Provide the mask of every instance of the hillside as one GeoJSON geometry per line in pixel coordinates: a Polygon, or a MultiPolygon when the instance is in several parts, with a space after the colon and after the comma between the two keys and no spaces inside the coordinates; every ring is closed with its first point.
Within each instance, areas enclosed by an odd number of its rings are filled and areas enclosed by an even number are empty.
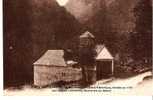
{"type": "Polygon", "coordinates": [[[76,19],[86,27],[90,32],[94,34],[96,38],[98,43],[105,43],[106,45],[111,51],[114,55],[115,56],[119,55],[122,56],[127,56],[132,52],[128,49],[130,49],[130,45],[131,35],[134,30],[135,26],[135,21],[136,19],[134,15],[134,9],[140,0],[127,0],[129,1],[123,0],[79,0],[70,0],[65,7],[67,11],[74,15],[76,19]]]}
{"type": "Polygon", "coordinates": [[[81,31],[81,26],[77,20],[68,12],[66,11],[64,7],[60,7],[56,1],[54,0],[23,0],[25,1],[17,0],[9,1],[11,0],[5,0],[4,3],[4,75],[5,85],[15,84],[15,85],[33,80],[33,64],[46,50],[51,49],[58,49],[62,48],[64,41],[68,40],[81,31]]]}
{"type": "Polygon", "coordinates": [[[151,65],[151,60],[149,59],[151,52],[150,44],[152,39],[150,38],[152,29],[150,28],[151,16],[150,18],[151,12],[150,8],[153,6],[148,5],[148,2],[144,2],[146,3],[145,7],[143,2],[141,3],[142,0],[78,0],[70,0],[65,6],[61,6],[54,0],[5,0],[4,3],[4,79],[5,85],[12,85],[23,84],[27,82],[32,82],[33,78],[33,64],[46,50],[51,49],[62,49],[66,45],[70,46],[77,51],[76,46],[77,36],[87,30],[93,34],[96,38],[97,43],[105,44],[106,46],[115,58],[115,62],[118,67],[136,66],[137,68],[151,65]],[[140,16],[136,16],[136,12],[140,14],[140,16]],[[138,60],[132,59],[137,56],[138,60]],[[144,29],[142,33],[140,29],[144,29]],[[136,7],[138,10],[134,11],[136,7]],[[143,54],[142,57],[138,55],[143,54]]]}

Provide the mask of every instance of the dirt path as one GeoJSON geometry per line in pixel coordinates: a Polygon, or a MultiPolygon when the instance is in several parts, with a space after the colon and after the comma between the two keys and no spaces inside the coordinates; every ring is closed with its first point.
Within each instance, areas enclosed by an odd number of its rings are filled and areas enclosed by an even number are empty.
{"type": "Polygon", "coordinates": [[[100,87],[98,86],[105,87],[112,87],[113,89],[112,88],[111,93],[105,93],[103,94],[118,95],[118,94],[125,95],[153,95],[153,79],[151,78],[147,80],[144,80],[145,77],[150,76],[153,74],[150,72],[146,72],[144,73],[143,73],[139,75],[132,77],[124,79],[114,79],[99,81],[95,84],[91,86],[94,87],[98,87],[96,86],[100,87]]]}
{"type": "Polygon", "coordinates": [[[143,73],[139,75],[132,77],[124,79],[112,79],[104,81],[99,81],[94,85],[98,85],[102,84],[103,85],[102,83],[107,83],[105,85],[121,86],[131,86],[135,87],[138,83],[142,82],[144,77],[152,75],[152,73],[150,72],[147,72],[143,73]]]}
{"type": "MultiPolygon", "coordinates": [[[[139,75],[132,77],[124,79],[111,79],[103,80],[96,82],[97,83],[91,86],[92,87],[102,87],[106,89],[101,89],[104,90],[108,90],[110,91],[94,92],[62,92],[52,92],[52,90],[51,88],[47,88],[41,89],[32,88],[29,86],[23,86],[25,87],[21,90],[7,89],[4,90],[4,94],[7,95],[153,95],[153,79],[143,80],[145,76],[150,76],[153,74],[150,72],[146,72],[139,75]],[[106,88],[107,86],[109,88],[106,88]],[[111,90],[110,88],[111,86],[111,90]]],[[[88,88],[84,89],[80,89],[83,90],[90,89],[88,88]]],[[[54,90],[58,90],[60,89],[56,89],[54,90]]],[[[76,90],[81,90],[79,89],[78,89],[76,90]]]]}

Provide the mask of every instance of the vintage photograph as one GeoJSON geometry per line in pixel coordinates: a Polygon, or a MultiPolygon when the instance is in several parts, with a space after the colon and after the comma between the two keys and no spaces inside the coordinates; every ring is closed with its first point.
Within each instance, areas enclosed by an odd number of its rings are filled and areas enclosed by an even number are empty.
{"type": "Polygon", "coordinates": [[[152,59],[152,0],[3,0],[3,58],[4,66],[3,64],[4,88],[4,95],[8,96],[23,95],[49,95],[49,96],[61,94],[66,95],[76,94],[81,95],[90,94],[94,93],[94,95],[153,95],[152,59]]]}

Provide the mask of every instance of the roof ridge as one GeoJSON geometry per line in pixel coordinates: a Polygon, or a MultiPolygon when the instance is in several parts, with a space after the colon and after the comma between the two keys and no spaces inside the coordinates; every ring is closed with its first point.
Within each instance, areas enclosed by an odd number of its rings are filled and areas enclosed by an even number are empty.
{"type": "Polygon", "coordinates": [[[64,50],[47,50],[40,58],[33,63],[35,65],[53,65],[62,66],[66,66],[66,63],[63,57],[64,54],[64,50]]]}
{"type": "Polygon", "coordinates": [[[100,50],[97,55],[98,56],[104,48],[106,46],[103,44],[99,44],[103,46],[100,50]]]}
{"type": "Polygon", "coordinates": [[[86,31],[79,36],[82,37],[86,35],[90,36],[91,38],[95,38],[95,36],[91,33],[92,32],[86,31]]]}

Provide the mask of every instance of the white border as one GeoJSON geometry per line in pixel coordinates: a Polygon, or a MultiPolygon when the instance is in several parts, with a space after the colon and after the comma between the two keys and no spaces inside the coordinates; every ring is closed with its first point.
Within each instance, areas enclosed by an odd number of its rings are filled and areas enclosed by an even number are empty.
{"type": "Polygon", "coordinates": [[[111,96],[112,97],[108,96],[96,96],[98,97],[93,96],[95,97],[91,96],[86,97],[84,96],[78,96],[80,97],[76,96],[78,97],[74,96],[67,97],[65,96],[52,96],[54,97],[48,96],[45,97],[41,96],[36,96],[38,97],[34,96],[33,97],[25,96],[20,96],[6,97],[3,96],[1,100],[8,99],[6,100],[10,99],[13,100],[11,99],[20,100],[22,99],[27,100],[29,99],[34,100],[36,97],[36,99],[41,100],[45,99],[46,100],[52,100],[50,99],[55,100],[65,100],[63,99],[68,100],[98,100],[96,99],[103,100],[152,100],[152,97],[150,96],[138,96],[140,97],[136,96],[121,96],[117,97],[119,96],[113,96],[115,97],[111,96]]]}
{"type": "Polygon", "coordinates": [[[3,10],[2,6],[3,2],[2,1],[4,0],[1,0],[0,3],[0,95],[3,95],[3,10]]]}
{"type": "MultiPolygon", "coordinates": [[[[116,97],[118,96],[113,97],[107,96],[102,96],[92,97],[94,96],[90,97],[92,96],[85,97],[87,98],[81,96],[75,97],[74,96],[68,97],[59,96],[57,97],[52,97],[52,99],[59,100],[64,99],[69,100],[73,100],[86,99],[91,100],[98,99],[103,100],[101,99],[106,100],[152,100],[152,97],[150,96],[142,96],[138,97],[136,96],[126,96],[122,97],[124,96],[116,97]]],[[[2,0],[1,0],[0,5],[0,94],[1,96],[3,95],[3,11],[2,0]]],[[[20,97],[14,97],[14,99],[19,100],[21,100],[21,98],[27,100],[25,99],[29,99],[33,100],[36,96],[34,96],[29,98],[28,96],[24,96],[23,98],[23,95],[20,99],[20,97]]],[[[38,96],[37,97],[38,100],[46,99],[50,100],[51,98],[51,96],[46,97],[42,97],[38,96]]],[[[0,98],[1,100],[6,99],[12,99],[12,97],[8,97],[5,96],[1,97],[0,98]]]]}

